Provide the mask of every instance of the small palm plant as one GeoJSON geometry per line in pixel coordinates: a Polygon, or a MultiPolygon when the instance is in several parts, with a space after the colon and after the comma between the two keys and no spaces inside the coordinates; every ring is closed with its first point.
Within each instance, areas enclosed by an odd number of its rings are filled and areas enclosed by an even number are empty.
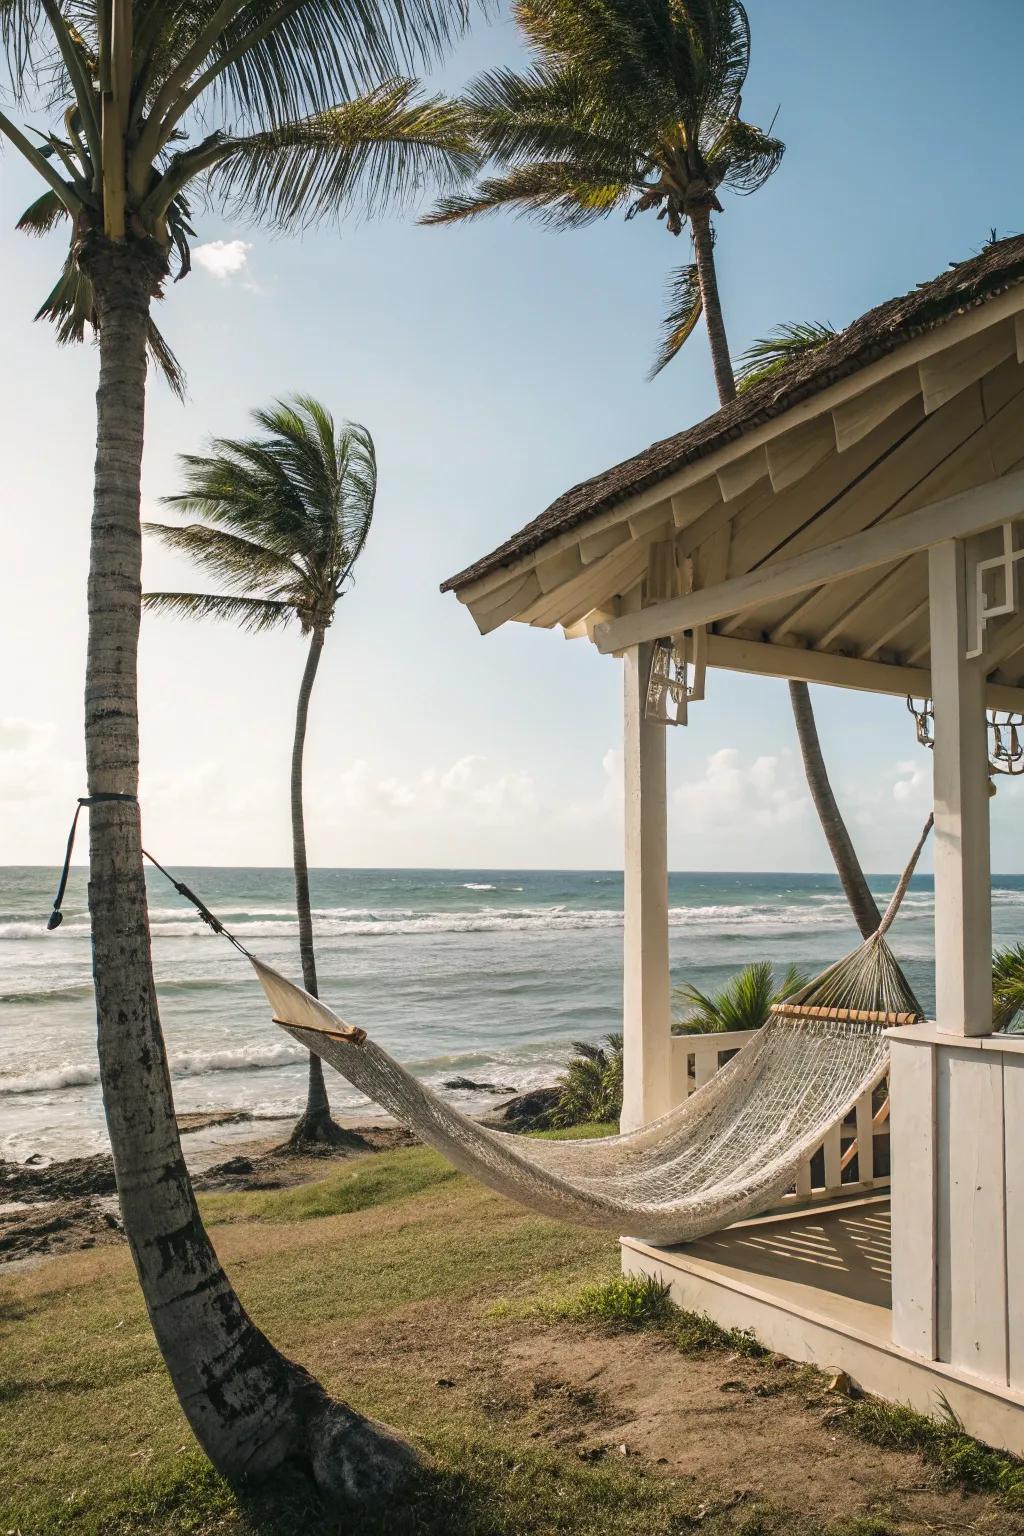
{"type": "Polygon", "coordinates": [[[690,1034],[744,1031],[760,1028],[768,1019],[771,1007],[806,987],[810,979],[795,965],[789,964],[779,978],[772,962],[764,961],[748,965],[738,972],[715,993],[709,995],[689,983],[673,989],[673,1002],[688,1012],[677,1014],[672,1028],[675,1033],[690,1034]]]}
{"type": "Polygon", "coordinates": [[[736,371],[737,389],[742,393],[780,374],[795,361],[819,350],[836,336],[836,330],[827,322],[789,322],[778,325],[767,336],[753,340],[741,356],[736,371]]]}
{"type": "Polygon", "coordinates": [[[579,1040],[572,1045],[576,1055],[571,1059],[559,1086],[559,1097],[551,1113],[551,1124],[558,1129],[582,1124],[618,1121],[621,1113],[623,1088],[623,1036],[617,1032],[605,1035],[603,1045],[579,1040]]]}
{"type": "Polygon", "coordinates": [[[1024,1010],[1024,943],[1018,943],[1005,949],[997,950],[993,956],[993,1029],[1010,1033],[1024,1033],[1024,1019],[1020,1018],[1024,1010]]]}
{"type": "MultiPolygon", "coordinates": [[[[206,456],[181,455],[188,489],[164,502],[204,519],[182,525],[145,524],[146,531],[224,583],[226,592],[151,592],[144,597],[146,608],[191,618],[212,617],[231,620],[252,633],[297,624],[309,643],[297,701],[290,784],[294,869],[301,966],[306,991],[318,995],[301,782],[309,703],[327,632],[370,530],[376,493],[376,465],[373,441],[364,427],[348,423],[338,428],[326,407],[306,395],[252,413],[264,436],[242,440],[214,439],[206,456]]],[[[346,1134],[332,1121],[321,1060],[310,1053],[307,1105],[293,1132],[291,1141],[338,1143],[346,1134]]]]}

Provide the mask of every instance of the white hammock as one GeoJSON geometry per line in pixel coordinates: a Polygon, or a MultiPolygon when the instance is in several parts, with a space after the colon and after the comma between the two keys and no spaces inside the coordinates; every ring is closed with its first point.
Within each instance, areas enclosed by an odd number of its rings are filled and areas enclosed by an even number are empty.
{"type": "Polygon", "coordinates": [[[246,952],[265,991],[276,1022],[456,1166],[498,1191],[550,1216],[664,1244],[689,1241],[770,1208],[794,1184],[799,1168],[861,1097],[879,1084],[888,1069],[887,1028],[915,1023],[922,1016],[918,1002],[885,941],[933,822],[930,818],[875,934],[785,1003],[776,1006],[753,1040],[678,1108],[638,1130],[614,1137],[585,1140],[540,1140],[487,1128],[460,1112],[410,1074],[360,1030],[346,1024],[323,1003],[246,952]]]}
{"type": "Polygon", "coordinates": [[[917,1013],[877,1013],[794,1003],[786,1005],[707,1084],[670,1113],[639,1130],[615,1137],[577,1141],[528,1138],[488,1128],[456,1110],[359,1031],[343,1023],[329,1008],[261,962],[252,960],[278,1024],[465,1173],[549,1216],[668,1244],[687,1241],[770,1208],[794,1184],[798,1169],[862,1095],[879,1084],[889,1066],[885,1027],[911,1021],[917,1013]]]}

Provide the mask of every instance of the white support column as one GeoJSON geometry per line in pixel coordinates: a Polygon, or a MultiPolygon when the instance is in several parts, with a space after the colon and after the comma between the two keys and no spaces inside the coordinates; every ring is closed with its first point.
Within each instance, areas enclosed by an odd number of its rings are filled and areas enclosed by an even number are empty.
{"type": "Polygon", "coordinates": [[[626,1132],[649,1122],[671,1109],[671,1031],[668,930],[666,726],[645,720],[644,713],[652,646],[644,643],[625,651],[624,754],[625,841],[624,860],[624,1090],[621,1129],[626,1132]]]}
{"type": "Polygon", "coordinates": [[[1008,1172],[1020,1159],[1010,1157],[1005,1128],[1015,1117],[1017,1079],[1010,1077],[1009,1121],[1004,1106],[1004,1063],[1024,1062],[1015,1041],[992,1035],[988,752],[983,660],[970,661],[964,543],[948,540],[929,550],[929,590],[934,741],[936,1024],[891,1030],[893,1341],[903,1348],[1005,1386],[1011,1382],[1011,1343],[1021,1335],[1008,1302],[1008,1275],[1021,1250],[1007,1214],[1008,1191],[1017,1192],[1008,1172]]]}
{"type": "Polygon", "coordinates": [[[992,1030],[991,963],[992,950],[988,759],[984,672],[980,663],[967,661],[967,603],[963,542],[948,540],[929,549],[932,696],[935,717],[934,788],[935,949],[936,953],[936,1023],[941,1031],[968,1036],[987,1035],[992,1030]]]}

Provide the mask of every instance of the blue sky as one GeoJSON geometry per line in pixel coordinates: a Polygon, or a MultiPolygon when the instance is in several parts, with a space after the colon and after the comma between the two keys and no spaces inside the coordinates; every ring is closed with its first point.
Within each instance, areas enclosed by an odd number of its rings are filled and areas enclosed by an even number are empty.
{"type": "MultiPolygon", "coordinates": [[[[290,240],[202,217],[199,243],[245,241],[237,271],[219,275],[202,265],[170,292],[157,317],[190,374],[185,408],[158,382],[151,384],[144,490],[146,516],[176,487],[175,452],[198,449],[207,434],[243,432],[250,408],[300,388],[374,432],[381,485],[371,539],[330,636],[313,706],[307,761],[311,860],[318,864],[613,867],[620,863],[620,666],[560,634],[510,626],[484,639],[439,582],[532,518],[566,487],[707,414],[716,404],[703,331],[653,384],[645,380],[660,321],[665,274],[688,255],[652,217],[559,236],[503,217],[451,229],[418,229],[410,218],[348,224],[290,240]]],[[[1002,235],[1024,228],[1017,108],[1024,11],[1014,0],[984,0],[971,10],[942,0],[750,0],[754,45],[744,115],[765,125],[774,112],[788,151],[779,173],[756,198],[730,200],[717,228],[720,281],[733,353],[782,319],[827,319],[837,326],[976,250],[994,225],[1002,235]]],[[[95,352],[58,350],[48,329],[30,319],[58,269],[60,240],[28,241],[12,225],[34,193],[32,177],[9,152],[0,163],[0,236],[8,365],[0,381],[4,445],[0,729],[0,862],[55,862],[84,773],[80,743],[85,589],[94,425],[95,352]]],[[[277,864],[288,859],[287,772],[293,702],[303,657],[297,633],[251,638],[221,626],[147,618],[141,658],[144,814],[148,844],[171,862],[277,864]]],[[[673,868],[827,869],[827,855],[803,789],[784,685],[714,673],[708,698],[669,742],[673,868]]],[[[868,869],[901,865],[928,807],[930,765],[901,702],[819,688],[814,699],[835,784],[868,869]]],[[[481,68],[521,57],[514,26],[506,15],[477,25],[437,78],[450,89],[481,68]]],[[[1015,790],[1005,785],[994,803],[994,865],[1024,870],[1015,790]]],[[[152,549],[144,577],[151,588],[192,584],[188,568],[152,549]]]]}

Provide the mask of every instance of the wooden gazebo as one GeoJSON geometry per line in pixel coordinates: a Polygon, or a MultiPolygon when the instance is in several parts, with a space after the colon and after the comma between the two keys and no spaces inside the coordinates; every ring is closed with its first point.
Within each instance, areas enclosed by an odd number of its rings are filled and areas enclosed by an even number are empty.
{"type": "MultiPolygon", "coordinates": [[[[624,1237],[624,1263],[670,1279],[678,1299],[753,1330],[787,1353],[845,1368],[868,1389],[932,1409],[942,1392],[975,1433],[1024,1452],[1024,1171],[1024,1039],[992,1033],[989,805],[992,710],[1024,713],[1024,623],[1017,572],[1024,550],[1024,237],[989,245],[980,256],[867,313],[825,346],[697,425],[576,486],[509,540],[447,582],[484,634],[509,620],[556,628],[624,661],[625,800],[624,1128],[642,1125],[672,1107],[692,1078],[669,1031],[665,718],[684,721],[720,668],[932,700],[934,734],[936,1021],[894,1032],[891,1043],[892,1171],[891,1288],[879,1245],[888,1207],[868,1169],[851,1198],[838,1173],[844,1149],[840,1127],[824,1149],[834,1175],[828,1203],[747,1224],[688,1248],[660,1251],[624,1237]]],[[[857,1116],[862,1164],[872,1111],[857,1116]]]]}

